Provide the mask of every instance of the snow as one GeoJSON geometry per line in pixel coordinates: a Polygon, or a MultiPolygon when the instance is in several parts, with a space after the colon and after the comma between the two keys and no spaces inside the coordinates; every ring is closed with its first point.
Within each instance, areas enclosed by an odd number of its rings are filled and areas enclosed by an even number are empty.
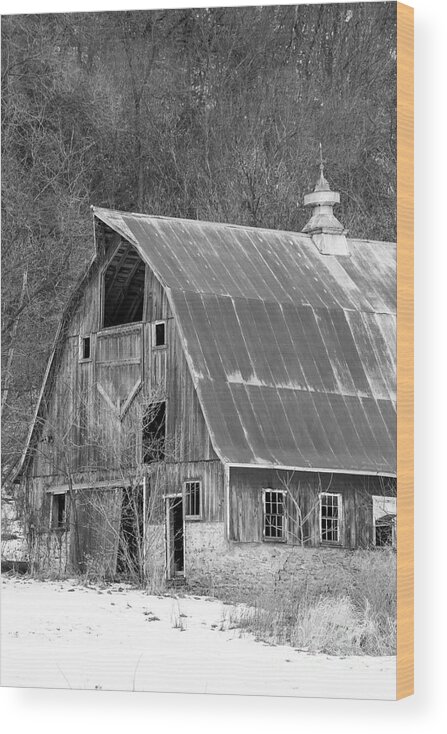
{"type": "Polygon", "coordinates": [[[1,681],[3,686],[144,691],[350,698],[395,699],[395,657],[336,657],[309,654],[286,646],[274,646],[261,642],[229,625],[231,607],[213,599],[191,596],[156,596],[115,584],[103,588],[82,586],[75,581],[40,582],[33,580],[3,577],[2,582],[1,609],[1,681]]]}

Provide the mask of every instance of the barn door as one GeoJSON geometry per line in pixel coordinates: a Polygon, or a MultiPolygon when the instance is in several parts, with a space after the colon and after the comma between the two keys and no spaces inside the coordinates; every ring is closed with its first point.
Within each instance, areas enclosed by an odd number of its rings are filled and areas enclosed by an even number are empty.
{"type": "Polygon", "coordinates": [[[183,501],[182,494],[165,498],[166,508],[166,543],[167,565],[167,578],[171,579],[184,576],[184,524],[183,501]]]}

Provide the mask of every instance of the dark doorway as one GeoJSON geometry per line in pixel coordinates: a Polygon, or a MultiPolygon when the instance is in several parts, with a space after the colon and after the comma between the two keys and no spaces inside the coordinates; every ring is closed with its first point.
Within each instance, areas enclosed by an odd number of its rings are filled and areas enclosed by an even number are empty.
{"type": "Polygon", "coordinates": [[[165,457],[166,414],[166,405],[165,401],[151,403],[146,409],[143,418],[142,434],[143,452],[143,463],[149,463],[159,461],[163,461],[165,457]]]}
{"type": "Polygon", "coordinates": [[[123,488],[122,493],[121,516],[117,563],[117,572],[120,576],[125,577],[131,580],[139,580],[143,571],[143,545],[144,533],[143,510],[143,488],[139,486],[131,488],[123,488]]]}
{"type": "Polygon", "coordinates": [[[184,545],[183,502],[182,497],[175,497],[166,499],[167,521],[167,562],[168,578],[173,578],[184,575],[184,545]]]}

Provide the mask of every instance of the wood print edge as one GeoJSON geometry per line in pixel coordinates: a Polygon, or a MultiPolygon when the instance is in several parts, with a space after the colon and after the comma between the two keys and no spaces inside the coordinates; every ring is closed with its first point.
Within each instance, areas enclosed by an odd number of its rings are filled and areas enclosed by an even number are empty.
{"type": "Polygon", "coordinates": [[[414,85],[414,9],[397,2],[397,300],[398,304],[397,315],[397,468],[398,484],[397,597],[397,665],[396,698],[401,699],[414,693],[414,458],[414,409],[413,404],[414,382],[413,370],[414,358],[414,337],[413,314],[414,290],[413,280],[414,266],[413,245],[414,194],[413,149],[414,109],[413,93],[414,85]]]}

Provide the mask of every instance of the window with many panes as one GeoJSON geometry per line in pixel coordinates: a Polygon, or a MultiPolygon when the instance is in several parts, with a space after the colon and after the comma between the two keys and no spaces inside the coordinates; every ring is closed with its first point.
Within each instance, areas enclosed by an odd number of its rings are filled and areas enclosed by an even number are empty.
{"type": "Polygon", "coordinates": [[[281,490],[264,489],[264,540],[286,541],[286,492],[281,490]]]}
{"type": "Polygon", "coordinates": [[[185,516],[191,518],[200,518],[201,514],[201,481],[189,481],[185,483],[185,516]]]}
{"type": "Polygon", "coordinates": [[[326,493],[320,493],[320,537],[322,542],[337,543],[341,542],[342,499],[340,494],[326,493]]]}

